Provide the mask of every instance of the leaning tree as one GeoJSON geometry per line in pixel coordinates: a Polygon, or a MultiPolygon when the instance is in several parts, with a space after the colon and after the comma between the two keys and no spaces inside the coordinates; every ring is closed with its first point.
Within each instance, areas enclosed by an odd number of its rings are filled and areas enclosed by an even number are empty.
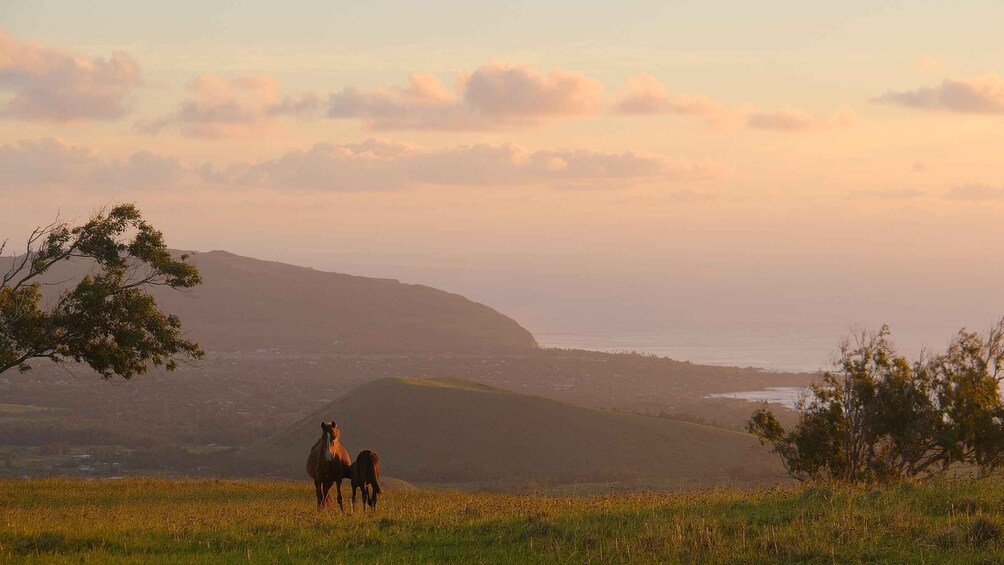
{"type": "Polygon", "coordinates": [[[167,248],[162,233],[146,223],[135,205],[123,204],[101,211],[77,227],[60,221],[36,229],[29,235],[21,254],[3,257],[8,241],[0,243],[0,261],[9,262],[0,279],[0,373],[13,369],[29,371],[33,360],[85,363],[104,378],[122,377],[127,379],[146,372],[151,366],[161,366],[173,371],[181,358],[201,358],[204,354],[198,344],[185,338],[179,318],[160,311],[148,290],[157,286],[188,290],[201,282],[201,276],[185,255],[175,255],[167,248]],[[54,267],[66,261],[81,276],[66,280],[52,280],[54,267]]]}

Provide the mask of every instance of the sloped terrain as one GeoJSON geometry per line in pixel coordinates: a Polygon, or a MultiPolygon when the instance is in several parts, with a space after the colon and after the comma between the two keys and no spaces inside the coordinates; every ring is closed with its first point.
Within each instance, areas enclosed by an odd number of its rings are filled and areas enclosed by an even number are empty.
{"type": "MultiPolygon", "coordinates": [[[[189,335],[197,340],[205,349],[226,352],[270,349],[306,353],[483,353],[525,351],[537,347],[533,336],[513,320],[484,305],[455,294],[420,285],[404,284],[395,280],[353,276],[243,257],[222,251],[191,254],[203,277],[203,284],[186,293],[157,287],[150,290],[164,310],[180,316],[189,335]]],[[[42,280],[48,283],[73,283],[87,268],[80,261],[57,264],[42,280]]],[[[4,269],[10,258],[0,259],[0,269],[4,269]]],[[[58,291],[59,284],[45,289],[50,293],[58,291]]]]}
{"type": "Polygon", "coordinates": [[[410,481],[460,483],[490,483],[535,482],[553,484],[580,482],[624,482],[666,486],[719,483],[735,480],[773,481],[782,478],[776,460],[745,433],[692,423],[585,408],[535,396],[518,394],[463,380],[390,378],[367,383],[248,449],[242,455],[247,459],[272,465],[274,472],[300,478],[307,452],[319,435],[319,422],[334,419],[342,429],[343,442],[353,455],[365,447],[379,451],[383,473],[410,481]]]}

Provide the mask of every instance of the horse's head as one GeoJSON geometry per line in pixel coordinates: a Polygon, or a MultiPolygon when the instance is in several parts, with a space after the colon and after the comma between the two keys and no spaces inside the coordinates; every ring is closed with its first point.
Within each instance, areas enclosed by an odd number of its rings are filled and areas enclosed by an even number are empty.
{"type": "Polygon", "coordinates": [[[328,422],[321,421],[322,437],[322,443],[324,450],[325,457],[328,461],[335,459],[334,444],[338,442],[340,435],[340,430],[334,421],[328,422]]]}

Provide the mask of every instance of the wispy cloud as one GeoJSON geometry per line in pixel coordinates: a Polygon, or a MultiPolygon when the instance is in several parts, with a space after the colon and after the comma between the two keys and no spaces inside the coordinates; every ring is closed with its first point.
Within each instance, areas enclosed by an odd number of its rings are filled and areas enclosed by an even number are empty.
{"type": "Polygon", "coordinates": [[[782,108],[774,111],[752,110],[746,120],[746,125],[750,128],[755,129],[791,132],[839,127],[853,125],[858,119],[857,114],[851,110],[845,109],[829,115],[818,115],[792,108],[782,108]]]}
{"type": "Polygon", "coordinates": [[[434,150],[377,139],[351,144],[317,144],[307,149],[287,152],[276,158],[256,163],[223,167],[208,164],[193,166],[173,157],[142,151],[120,160],[103,158],[91,150],[53,139],[41,139],[0,146],[0,189],[51,186],[146,189],[182,186],[203,187],[226,185],[236,189],[247,187],[320,192],[352,192],[398,190],[426,186],[497,187],[530,186],[588,189],[610,189],[653,182],[696,181],[714,178],[722,169],[712,161],[690,161],[634,151],[610,152],[589,149],[529,150],[514,144],[477,144],[434,150]]]}
{"type": "Polygon", "coordinates": [[[986,75],[977,77],[957,79],[946,79],[940,85],[903,91],[889,91],[872,101],[879,103],[884,103],[925,110],[936,110],[959,113],[982,114],[1004,114],[1004,79],[995,75],[986,75]]]}
{"type": "Polygon", "coordinates": [[[677,160],[638,152],[607,152],[587,149],[530,151],[514,144],[484,144],[460,146],[443,150],[428,150],[413,146],[379,140],[369,140],[360,144],[318,144],[306,150],[290,152],[277,159],[251,167],[241,181],[287,189],[334,191],[391,190],[421,185],[478,186],[545,185],[603,189],[652,180],[708,179],[716,175],[720,168],[710,161],[677,160]]]}
{"type": "Polygon", "coordinates": [[[947,198],[955,200],[972,201],[995,201],[1004,200],[1004,187],[998,187],[982,184],[969,184],[955,187],[947,194],[947,198]]]}
{"type": "Polygon", "coordinates": [[[137,152],[122,160],[104,158],[89,148],[71,145],[54,137],[36,140],[23,140],[16,143],[0,146],[0,190],[52,186],[70,186],[82,188],[107,187],[142,189],[175,186],[193,172],[176,158],[145,151],[137,152]]]}
{"type": "Polygon", "coordinates": [[[848,192],[848,196],[853,198],[892,200],[911,200],[925,197],[927,194],[923,190],[908,188],[906,189],[871,189],[853,190],[848,192]]]}
{"type": "Polygon", "coordinates": [[[628,115],[647,115],[667,113],[706,118],[713,126],[735,118],[735,113],[725,105],[705,96],[677,95],[669,95],[665,84],[653,76],[644,74],[628,78],[622,92],[614,103],[612,109],[615,114],[628,115]]]}
{"type": "Polygon", "coordinates": [[[276,117],[288,115],[309,115],[318,111],[322,102],[313,92],[282,97],[279,82],[269,75],[247,75],[229,79],[214,74],[205,74],[197,77],[187,85],[189,95],[173,113],[155,120],[136,123],[136,128],[145,133],[155,134],[168,129],[175,129],[185,136],[201,138],[229,138],[252,137],[266,135],[276,127],[276,117]]]}
{"type": "Polygon", "coordinates": [[[39,45],[17,40],[0,30],[0,91],[7,93],[8,99],[0,105],[0,116],[26,120],[72,121],[77,120],[116,120],[128,112],[131,94],[142,83],[139,63],[129,55],[120,51],[113,52],[108,58],[93,58],[58,47],[39,45]]]}
{"type": "Polygon", "coordinates": [[[681,95],[670,95],[665,84],[651,75],[638,75],[627,79],[624,87],[612,106],[612,112],[621,115],[641,115],[672,114],[704,118],[710,127],[716,128],[732,125],[744,125],[750,129],[793,132],[850,125],[857,120],[857,115],[852,111],[844,109],[831,115],[818,115],[792,108],[783,108],[776,110],[764,110],[745,105],[732,107],[705,96],[681,95]]]}

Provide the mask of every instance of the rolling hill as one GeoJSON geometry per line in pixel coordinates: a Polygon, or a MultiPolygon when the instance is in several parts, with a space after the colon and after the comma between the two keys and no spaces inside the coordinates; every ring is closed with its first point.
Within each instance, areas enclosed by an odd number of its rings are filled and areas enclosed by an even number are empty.
{"type": "MultiPolygon", "coordinates": [[[[537,347],[533,336],[512,319],[484,305],[455,294],[420,285],[404,284],[395,280],[353,276],[249,258],[222,251],[192,254],[192,260],[203,274],[204,284],[186,293],[160,288],[150,289],[164,310],[180,316],[187,330],[206,350],[230,352],[269,349],[307,353],[491,353],[525,351],[537,347]]],[[[57,264],[43,280],[48,283],[72,280],[87,268],[79,262],[57,264]]],[[[10,260],[0,258],[0,269],[10,260]]]]}
{"type": "Polygon", "coordinates": [[[410,481],[491,484],[602,482],[625,482],[659,486],[703,485],[738,480],[775,481],[781,478],[779,463],[748,434],[699,424],[585,408],[535,396],[513,393],[464,380],[388,378],[367,383],[241,453],[241,457],[271,466],[270,471],[303,479],[306,454],[319,435],[319,422],[334,419],[343,430],[343,442],[353,455],[365,447],[380,452],[383,473],[410,481]]]}

